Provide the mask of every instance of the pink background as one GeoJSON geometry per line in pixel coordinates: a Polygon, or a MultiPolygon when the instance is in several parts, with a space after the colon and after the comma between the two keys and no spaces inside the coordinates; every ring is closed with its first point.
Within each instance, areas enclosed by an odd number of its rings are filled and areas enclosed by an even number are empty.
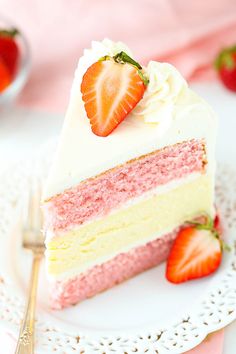
{"type": "Polygon", "coordinates": [[[21,103],[48,110],[59,111],[65,110],[73,75],[78,59],[84,48],[89,47],[92,39],[100,40],[105,37],[126,42],[131,48],[137,59],[145,64],[150,59],[166,60],[176,65],[183,75],[189,78],[206,78],[215,79],[212,64],[216,54],[222,46],[234,44],[236,36],[236,0],[136,0],[49,0],[0,0],[0,8],[2,13],[17,24],[28,37],[32,50],[32,69],[30,79],[21,98],[21,103]]]}
{"type": "MultiPolygon", "coordinates": [[[[29,40],[32,52],[32,68],[30,78],[19,100],[19,104],[28,106],[47,111],[61,112],[65,110],[68,98],[73,75],[78,59],[84,48],[89,47],[92,39],[100,40],[105,37],[126,42],[131,48],[137,60],[144,64],[151,59],[172,62],[188,80],[215,80],[216,76],[212,64],[217,53],[223,46],[235,44],[236,40],[236,0],[198,0],[194,1],[186,0],[94,0],[0,0],[0,12],[15,23],[25,33],[29,40]]],[[[209,337],[199,346],[187,354],[221,354],[223,349],[223,330],[209,337]]],[[[14,352],[15,342],[3,333],[0,339],[5,354],[10,354],[14,352]]]]}

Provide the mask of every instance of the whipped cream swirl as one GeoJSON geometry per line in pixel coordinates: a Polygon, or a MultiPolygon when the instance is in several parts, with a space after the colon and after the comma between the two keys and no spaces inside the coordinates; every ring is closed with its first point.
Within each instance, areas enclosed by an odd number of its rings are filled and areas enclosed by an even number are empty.
{"type": "Polygon", "coordinates": [[[187,88],[187,84],[179,72],[171,64],[158,62],[154,61],[150,61],[147,67],[144,71],[149,79],[149,83],[142,99],[135,108],[132,113],[135,116],[141,117],[147,123],[155,123],[162,126],[166,130],[172,122],[174,105],[177,99],[181,94],[184,88],[187,88]]]}

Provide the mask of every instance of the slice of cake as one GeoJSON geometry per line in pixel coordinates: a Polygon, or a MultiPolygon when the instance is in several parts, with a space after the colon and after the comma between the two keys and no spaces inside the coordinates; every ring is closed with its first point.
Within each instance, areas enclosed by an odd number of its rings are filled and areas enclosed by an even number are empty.
{"type": "Polygon", "coordinates": [[[55,159],[44,192],[44,211],[45,221],[47,270],[51,285],[52,304],[53,308],[62,308],[93,296],[158,264],[166,259],[172,244],[179,230],[187,220],[193,220],[206,214],[212,218],[215,214],[214,203],[214,190],[216,119],[214,113],[207,103],[189,89],[188,85],[177,70],[169,64],[152,61],[144,68],[132,59],[132,54],[124,44],[105,40],[101,42],[93,42],[91,50],[85,50],[84,55],[79,61],[75,76],[68,108],[55,159]]]}

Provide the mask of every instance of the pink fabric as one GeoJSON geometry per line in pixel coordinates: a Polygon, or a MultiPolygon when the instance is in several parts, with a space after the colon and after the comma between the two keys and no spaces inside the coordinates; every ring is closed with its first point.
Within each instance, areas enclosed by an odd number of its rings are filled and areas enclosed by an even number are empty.
{"type": "Polygon", "coordinates": [[[81,183],[77,186],[68,190],[61,194],[53,198],[45,205],[44,210],[46,229],[50,229],[51,232],[58,232],[67,230],[76,225],[80,225],[95,218],[105,216],[113,210],[130,200],[169,182],[186,176],[194,172],[200,172],[204,170],[205,160],[204,142],[201,140],[192,140],[171,146],[128,163],[111,170],[94,178],[81,183]]]}
{"type": "Polygon", "coordinates": [[[234,44],[236,36],[236,0],[216,0],[200,1],[178,0],[128,0],[124,1],[96,0],[81,1],[75,0],[52,0],[48,1],[34,0],[0,0],[1,12],[10,18],[23,30],[29,39],[32,50],[32,70],[29,82],[21,98],[20,103],[48,110],[60,111],[65,110],[68,99],[72,78],[78,59],[84,48],[89,47],[92,39],[99,40],[105,37],[126,42],[132,49],[136,58],[144,63],[151,59],[165,60],[175,64],[182,73],[188,78],[195,78],[207,73],[212,77],[214,73],[211,67],[216,54],[222,46],[234,44]]]}
{"type": "Polygon", "coordinates": [[[188,354],[216,354],[221,353],[223,354],[224,333],[224,330],[220,330],[220,331],[215,332],[207,336],[205,340],[198,346],[191,350],[185,353],[188,354]]]}
{"type": "Polygon", "coordinates": [[[126,253],[121,253],[109,261],[93,268],[79,275],[75,278],[64,281],[60,281],[52,282],[51,295],[51,304],[54,309],[60,309],[77,303],[91,297],[116,285],[138,274],[163,262],[167,257],[173,241],[176,236],[177,229],[161,238],[131,250],[126,253]]]}

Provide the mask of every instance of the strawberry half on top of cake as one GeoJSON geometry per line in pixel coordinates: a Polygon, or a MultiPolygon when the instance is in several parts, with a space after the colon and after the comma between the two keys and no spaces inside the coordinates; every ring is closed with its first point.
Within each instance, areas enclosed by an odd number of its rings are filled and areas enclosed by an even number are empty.
{"type": "Polygon", "coordinates": [[[44,191],[43,209],[45,222],[47,271],[51,288],[52,307],[58,309],[80,302],[114,286],[166,260],[176,236],[187,221],[197,219],[205,215],[212,219],[215,217],[214,196],[216,117],[209,105],[191,90],[179,72],[170,64],[150,61],[146,67],[142,67],[134,60],[131,52],[123,43],[106,39],[101,42],[92,42],[92,48],[85,51],[78,64],[71,92],[70,99],[56,155],[44,191]]]}

